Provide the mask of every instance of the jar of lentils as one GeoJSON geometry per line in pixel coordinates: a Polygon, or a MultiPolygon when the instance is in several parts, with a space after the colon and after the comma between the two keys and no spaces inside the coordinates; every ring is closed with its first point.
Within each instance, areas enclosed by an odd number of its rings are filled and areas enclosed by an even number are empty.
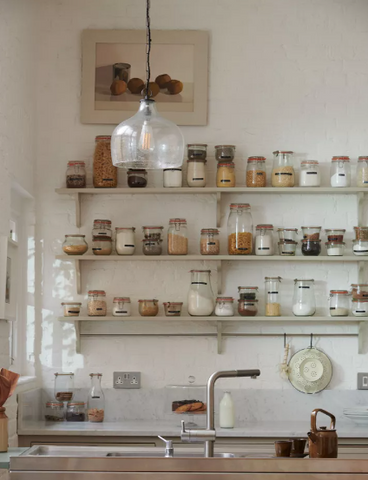
{"type": "Polygon", "coordinates": [[[210,228],[201,230],[200,245],[200,251],[201,255],[217,255],[220,253],[219,230],[214,228],[210,228]]]}
{"type": "Polygon", "coordinates": [[[85,161],[71,161],[67,163],[66,180],[66,188],[86,188],[86,176],[85,161]]]}
{"type": "Polygon", "coordinates": [[[248,158],[247,164],[246,179],[246,187],[266,187],[266,171],[265,164],[266,158],[262,156],[253,156],[248,158]]]}
{"type": "Polygon", "coordinates": [[[97,135],[93,161],[93,183],[95,188],[113,188],[117,187],[117,167],[113,166],[111,155],[111,136],[98,136],[97,135]]]}
{"type": "Polygon", "coordinates": [[[188,253],[187,223],[185,219],[176,218],[172,218],[169,222],[168,235],[167,239],[168,251],[168,255],[187,255],[188,253]]]}
{"type": "Polygon", "coordinates": [[[87,304],[88,316],[106,316],[107,310],[106,299],[106,295],[105,291],[99,290],[90,290],[88,293],[88,299],[87,304]]]}

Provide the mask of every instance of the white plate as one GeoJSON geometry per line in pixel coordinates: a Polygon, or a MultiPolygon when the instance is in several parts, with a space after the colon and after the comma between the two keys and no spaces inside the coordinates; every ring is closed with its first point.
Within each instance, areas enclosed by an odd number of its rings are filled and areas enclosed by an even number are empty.
{"type": "Polygon", "coordinates": [[[297,351],[290,360],[289,365],[289,381],[297,390],[303,393],[312,394],[318,393],[326,388],[332,379],[332,365],[330,360],[326,354],[313,347],[297,351]]]}

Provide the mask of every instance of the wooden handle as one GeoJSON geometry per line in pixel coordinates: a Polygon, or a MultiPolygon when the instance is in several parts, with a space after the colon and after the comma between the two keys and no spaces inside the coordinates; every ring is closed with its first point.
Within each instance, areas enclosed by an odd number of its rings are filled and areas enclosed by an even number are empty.
{"type": "Polygon", "coordinates": [[[336,421],[336,419],[334,415],[322,409],[315,409],[312,411],[311,418],[311,431],[316,433],[317,429],[317,416],[318,412],[320,412],[330,417],[331,418],[330,429],[335,429],[336,421]]]}

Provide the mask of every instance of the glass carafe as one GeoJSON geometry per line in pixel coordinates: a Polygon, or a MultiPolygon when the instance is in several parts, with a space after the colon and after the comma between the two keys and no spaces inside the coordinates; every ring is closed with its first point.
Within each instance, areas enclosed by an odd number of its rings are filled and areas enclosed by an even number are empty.
{"type": "Polygon", "coordinates": [[[292,311],[295,316],[310,316],[314,315],[316,310],[316,306],[314,290],[314,279],[308,279],[306,280],[302,279],[294,279],[294,293],[293,300],[292,311]]]}
{"type": "Polygon", "coordinates": [[[210,281],[210,270],[191,270],[191,283],[188,295],[188,313],[192,316],[209,316],[213,313],[215,305],[215,300],[210,281]]]}
{"type": "Polygon", "coordinates": [[[104,418],[105,403],[105,399],[103,391],[101,387],[101,382],[102,374],[98,373],[90,373],[91,381],[91,388],[88,397],[88,420],[91,422],[103,422],[104,418]]]}
{"type": "Polygon", "coordinates": [[[281,316],[280,290],[281,282],[282,278],[280,277],[265,277],[265,301],[266,307],[265,316],[281,316]]]}

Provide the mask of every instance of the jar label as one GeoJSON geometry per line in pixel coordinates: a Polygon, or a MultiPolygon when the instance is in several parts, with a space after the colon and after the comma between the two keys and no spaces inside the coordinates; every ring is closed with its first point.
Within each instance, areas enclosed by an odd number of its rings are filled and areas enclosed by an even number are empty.
{"type": "Polygon", "coordinates": [[[193,180],[191,181],[203,181],[204,179],[205,178],[195,177],[191,179],[193,180]]]}
{"type": "Polygon", "coordinates": [[[207,283],[205,282],[191,282],[192,285],[207,285],[207,283]]]}
{"type": "Polygon", "coordinates": [[[263,176],[265,175],[265,172],[257,172],[256,175],[263,176]]]}
{"type": "Polygon", "coordinates": [[[176,310],[178,311],[174,310],[175,311],[170,310],[167,312],[171,314],[176,314],[180,313],[180,310],[176,310]]]}
{"type": "Polygon", "coordinates": [[[292,251],[282,251],[282,255],[293,255],[294,252],[292,251]]]}
{"type": "Polygon", "coordinates": [[[115,180],[111,178],[103,178],[102,181],[107,181],[112,182],[115,180]]]}
{"type": "Polygon", "coordinates": [[[277,172],[273,174],[276,176],[284,175],[289,176],[293,176],[293,173],[287,172],[277,172]]]}
{"type": "Polygon", "coordinates": [[[345,177],[346,176],[345,173],[339,173],[338,176],[345,177]]]}
{"type": "Polygon", "coordinates": [[[298,288],[304,289],[308,289],[311,287],[309,286],[300,286],[298,288]]]}
{"type": "Polygon", "coordinates": [[[229,179],[223,179],[219,182],[222,183],[229,183],[232,181],[229,179]]]}
{"type": "Polygon", "coordinates": [[[122,310],[115,310],[115,313],[118,314],[126,314],[129,312],[122,310]]]}
{"type": "Polygon", "coordinates": [[[99,236],[107,235],[107,232],[102,231],[100,232],[101,231],[98,232],[99,236]]]}
{"type": "Polygon", "coordinates": [[[364,310],[355,310],[355,313],[366,313],[366,311],[364,310]]]}
{"type": "Polygon", "coordinates": [[[311,172],[306,172],[307,175],[317,175],[318,173],[319,172],[309,171],[311,172]]]}
{"type": "Polygon", "coordinates": [[[258,250],[270,250],[270,247],[258,247],[258,250]]]}
{"type": "Polygon", "coordinates": [[[256,304],[252,303],[243,303],[244,306],[253,306],[256,304]]]}
{"type": "Polygon", "coordinates": [[[368,251],[368,250],[362,250],[354,249],[355,253],[356,252],[362,253],[360,252],[367,253],[368,251]]]}
{"type": "Polygon", "coordinates": [[[368,181],[363,181],[363,184],[368,184],[368,181]]]}
{"type": "Polygon", "coordinates": [[[97,311],[101,311],[105,309],[102,308],[96,308],[97,311]]]}
{"type": "MultiPolygon", "coordinates": [[[[147,246],[154,246],[157,244],[154,242],[145,242],[144,245],[147,246]]],[[[133,247],[135,246],[133,245],[132,245],[133,247]]]]}
{"type": "Polygon", "coordinates": [[[216,242],[207,242],[207,245],[211,246],[212,245],[216,245],[216,242]]]}
{"type": "Polygon", "coordinates": [[[128,244],[124,244],[124,247],[133,247],[134,249],[135,245],[129,244],[128,244]]]}
{"type": "Polygon", "coordinates": [[[330,310],[335,310],[337,308],[335,307],[330,307],[330,310]]]}
{"type": "Polygon", "coordinates": [[[82,175],[78,175],[74,176],[72,175],[68,175],[68,180],[71,181],[77,181],[85,177],[82,175]]]}
{"type": "Polygon", "coordinates": [[[93,246],[92,251],[100,251],[103,249],[99,247],[94,247],[93,246]]]}
{"type": "Polygon", "coordinates": [[[280,292],[276,291],[268,291],[268,294],[277,294],[280,292]]]}
{"type": "Polygon", "coordinates": [[[237,250],[240,250],[245,251],[250,249],[246,247],[245,248],[241,247],[237,247],[237,250]]]}
{"type": "Polygon", "coordinates": [[[79,311],[81,310],[68,310],[68,313],[73,314],[79,314],[79,311]]]}

